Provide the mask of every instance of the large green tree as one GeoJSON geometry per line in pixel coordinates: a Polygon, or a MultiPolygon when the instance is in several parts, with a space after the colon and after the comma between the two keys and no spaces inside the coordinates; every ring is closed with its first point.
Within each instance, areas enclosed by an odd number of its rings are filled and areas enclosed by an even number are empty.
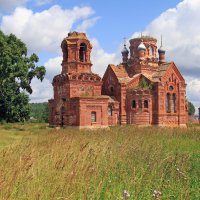
{"type": "Polygon", "coordinates": [[[30,111],[29,102],[29,96],[32,92],[31,84],[31,80],[35,77],[42,81],[44,77],[46,71],[43,66],[37,66],[36,64],[39,60],[37,55],[33,54],[27,57],[27,48],[25,44],[13,34],[6,35],[0,30],[0,121],[4,120],[7,122],[16,122],[28,120],[30,111]]]}

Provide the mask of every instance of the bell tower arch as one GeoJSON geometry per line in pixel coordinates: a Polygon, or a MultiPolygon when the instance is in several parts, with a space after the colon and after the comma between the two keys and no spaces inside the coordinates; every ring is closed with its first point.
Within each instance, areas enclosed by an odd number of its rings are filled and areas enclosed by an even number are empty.
{"type": "Polygon", "coordinates": [[[70,32],[67,37],[62,41],[61,46],[63,54],[62,69],[62,74],[67,73],[91,73],[91,69],[92,65],[90,58],[91,50],[92,50],[92,46],[85,33],[74,32],[70,32]]]}

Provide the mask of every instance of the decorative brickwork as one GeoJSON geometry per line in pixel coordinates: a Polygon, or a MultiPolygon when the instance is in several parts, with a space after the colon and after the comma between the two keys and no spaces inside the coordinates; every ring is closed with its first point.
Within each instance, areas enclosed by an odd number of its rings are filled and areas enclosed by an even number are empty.
{"type": "Polygon", "coordinates": [[[102,80],[98,74],[92,73],[91,69],[92,65],[90,59],[92,46],[85,33],[72,32],[62,41],[61,46],[63,53],[62,72],[53,78],[54,99],[49,100],[49,108],[50,112],[49,119],[50,126],[59,126],[96,127],[100,126],[103,127],[111,125],[122,124],[156,125],[163,126],[186,126],[187,118],[186,83],[174,62],[167,63],[165,60],[165,51],[161,46],[157,52],[156,39],[151,37],[141,37],[130,40],[130,57],[128,57],[129,52],[125,44],[122,53],[122,64],[116,65],[109,64],[102,80]]]}

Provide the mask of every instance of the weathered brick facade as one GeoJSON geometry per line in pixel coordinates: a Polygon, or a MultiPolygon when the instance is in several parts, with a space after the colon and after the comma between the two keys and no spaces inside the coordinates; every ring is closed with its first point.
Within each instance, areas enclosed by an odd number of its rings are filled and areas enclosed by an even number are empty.
{"type": "Polygon", "coordinates": [[[98,74],[94,74],[91,70],[92,64],[90,60],[90,56],[92,48],[91,44],[84,33],[72,32],[62,41],[61,46],[63,53],[62,72],[53,78],[54,99],[49,100],[49,108],[50,112],[49,119],[50,126],[76,126],[80,127],[99,126],[106,126],[120,124],[133,124],[148,125],[171,126],[186,126],[187,118],[186,84],[184,79],[174,63],[165,61],[165,51],[160,47],[157,52],[156,39],[151,37],[141,37],[130,40],[130,56],[125,44],[122,53],[122,63],[116,66],[112,64],[108,65],[107,69],[102,79],[98,74]]]}

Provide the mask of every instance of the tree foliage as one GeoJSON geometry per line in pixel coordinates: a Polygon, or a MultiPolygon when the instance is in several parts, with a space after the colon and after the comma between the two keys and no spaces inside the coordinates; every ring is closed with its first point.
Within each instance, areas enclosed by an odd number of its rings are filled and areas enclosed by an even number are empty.
{"type": "Polygon", "coordinates": [[[154,90],[154,84],[152,83],[148,83],[148,82],[143,76],[139,83],[139,88],[146,90],[154,90]]]}
{"type": "Polygon", "coordinates": [[[195,111],[195,108],[193,104],[191,104],[193,103],[189,101],[188,104],[188,114],[190,115],[194,115],[195,111]]]}
{"type": "Polygon", "coordinates": [[[139,87],[143,89],[148,89],[149,84],[148,83],[144,77],[143,76],[139,83],[139,87]]]}
{"type": "Polygon", "coordinates": [[[27,57],[27,48],[25,44],[13,34],[7,35],[0,31],[0,120],[4,120],[8,122],[13,122],[24,121],[29,118],[30,108],[28,102],[29,102],[29,98],[28,94],[32,94],[31,80],[35,77],[42,81],[44,77],[46,71],[43,66],[37,66],[36,64],[39,60],[37,55],[33,53],[33,54],[27,57]]]}
{"type": "Polygon", "coordinates": [[[48,108],[48,103],[46,102],[42,103],[31,103],[30,106],[31,109],[30,114],[30,120],[33,122],[46,122],[47,124],[48,120],[49,111],[48,108]]]}

